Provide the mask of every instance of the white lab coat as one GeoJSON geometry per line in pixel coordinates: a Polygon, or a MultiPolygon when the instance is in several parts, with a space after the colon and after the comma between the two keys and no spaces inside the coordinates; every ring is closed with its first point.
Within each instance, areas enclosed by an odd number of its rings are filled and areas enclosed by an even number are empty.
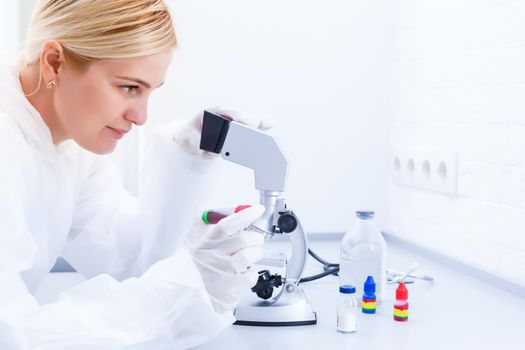
{"type": "Polygon", "coordinates": [[[159,138],[157,148],[146,159],[145,172],[139,199],[130,196],[123,189],[115,166],[103,157],[89,153],[70,141],[54,147],[48,127],[24,96],[19,83],[16,63],[0,64],[0,349],[119,349],[123,348],[168,349],[187,348],[205,342],[222,331],[234,321],[231,313],[220,315],[214,311],[199,273],[187,251],[178,247],[208,189],[211,161],[188,154],[169,139],[159,138]],[[32,294],[46,276],[58,256],[62,256],[89,280],[63,292],[54,303],[39,305],[32,294]]]}

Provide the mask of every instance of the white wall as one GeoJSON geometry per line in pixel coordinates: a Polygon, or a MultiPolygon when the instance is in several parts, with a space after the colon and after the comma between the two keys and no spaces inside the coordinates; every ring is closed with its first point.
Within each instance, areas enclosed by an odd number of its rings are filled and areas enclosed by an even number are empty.
{"type": "Polygon", "coordinates": [[[21,43],[23,43],[26,37],[26,33],[31,19],[32,14],[36,5],[40,0],[17,0],[12,3],[18,3],[20,16],[19,17],[19,24],[18,26],[20,34],[19,37],[21,43]]]}
{"type": "MultiPolygon", "coordinates": [[[[525,93],[525,0],[398,0],[394,5],[388,0],[361,1],[329,0],[282,1],[204,0],[170,0],[180,43],[164,88],[155,93],[150,104],[150,127],[175,118],[188,118],[205,106],[216,105],[232,106],[244,111],[268,114],[278,119],[278,125],[274,130],[292,162],[286,198],[302,217],[309,232],[339,232],[345,230],[356,207],[372,207],[378,211],[380,224],[385,231],[460,259],[525,285],[525,113],[521,102],[525,93]],[[393,148],[455,151],[459,154],[459,195],[454,197],[398,186],[388,181],[390,152],[393,148]]],[[[224,161],[220,187],[210,200],[210,207],[257,201],[251,172],[224,161]]],[[[16,49],[24,34],[12,28],[23,28],[34,0],[0,3],[0,50],[16,49]]],[[[125,182],[132,191],[136,186],[136,161],[129,156],[136,152],[138,134],[121,146],[115,157],[125,171],[125,182]]]]}
{"type": "MultiPolygon", "coordinates": [[[[180,0],[167,2],[172,6],[179,43],[166,84],[150,102],[150,126],[174,118],[188,118],[204,107],[215,105],[232,106],[242,111],[269,115],[277,119],[279,123],[272,133],[277,136],[292,163],[288,183],[287,200],[304,221],[306,229],[311,232],[343,232],[357,207],[376,208],[380,220],[385,217],[388,127],[387,112],[387,92],[390,8],[387,0],[370,1],[320,0],[301,1],[180,0]]],[[[225,162],[219,188],[210,201],[210,207],[258,202],[258,193],[254,191],[253,174],[238,166],[225,162]]]]}
{"type": "MultiPolygon", "coordinates": [[[[189,118],[206,106],[221,105],[236,108],[247,113],[265,114],[279,120],[274,132],[292,162],[286,196],[290,206],[300,215],[307,230],[311,232],[341,232],[347,228],[355,210],[364,207],[376,209],[380,222],[386,218],[385,203],[387,183],[387,97],[388,57],[391,10],[387,0],[365,2],[340,0],[280,1],[273,0],[262,2],[235,0],[213,1],[178,0],[168,2],[172,7],[180,45],[176,52],[165,86],[154,95],[150,103],[149,128],[175,118],[189,118]]],[[[218,188],[210,200],[209,206],[227,206],[239,203],[257,203],[258,197],[251,172],[224,161],[218,188]]],[[[137,187],[136,163],[137,140],[141,137],[136,132],[119,146],[113,157],[122,169],[124,183],[134,193],[137,187]]],[[[6,24],[6,29],[25,28],[36,0],[24,0],[19,3],[21,16],[17,23],[6,24]]],[[[10,7],[19,9],[14,1],[10,7]]]]}
{"type": "Polygon", "coordinates": [[[397,1],[391,102],[392,146],[407,149],[429,149],[459,152],[459,197],[450,197],[420,190],[391,185],[389,196],[389,219],[387,231],[463,260],[525,285],[525,110],[523,106],[525,88],[525,1],[454,0],[444,1],[421,0],[397,1]]]}
{"type": "Polygon", "coordinates": [[[32,12],[38,0],[19,0],[15,1],[0,1],[0,51],[9,52],[17,52],[21,47],[26,35],[26,30],[30,20],[32,12]]]}
{"type": "Polygon", "coordinates": [[[19,42],[20,38],[19,31],[19,7],[17,2],[13,1],[0,1],[0,52],[11,52],[19,48],[19,42]]]}

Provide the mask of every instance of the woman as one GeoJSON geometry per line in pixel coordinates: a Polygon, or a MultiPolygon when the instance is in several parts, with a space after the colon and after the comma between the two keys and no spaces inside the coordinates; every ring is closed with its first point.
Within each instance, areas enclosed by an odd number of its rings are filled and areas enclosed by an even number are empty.
{"type": "MultiPolygon", "coordinates": [[[[38,5],[30,26],[25,50],[18,61],[1,65],[0,72],[0,294],[0,349],[115,349],[143,344],[147,349],[191,347],[208,340],[233,322],[232,309],[242,294],[255,284],[258,275],[249,266],[260,258],[263,239],[259,234],[242,230],[262,214],[262,206],[253,207],[223,220],[210,230],[198,222],[190,224],[207,191],[205,184],[210,176],[212,156],[198,149],[202,112],[185,126],[175,130],[164,128],[146,162],[139,197],[134,199],[122,189],[115,167],[100,155],[110,153],[131,128],[145,124],[148,98],[151,92],[162,85],[176,42],[169,11],[162,0],[43,0],[38,5]],[[89,280],[61,294],[55,303],[39,305],[32,294],[39,286],[58,256],[62,256],[89,280]]],[[[246,121],[231,113],[233,119],[263,128],[263,124],[255,120],[246,121]]]]}

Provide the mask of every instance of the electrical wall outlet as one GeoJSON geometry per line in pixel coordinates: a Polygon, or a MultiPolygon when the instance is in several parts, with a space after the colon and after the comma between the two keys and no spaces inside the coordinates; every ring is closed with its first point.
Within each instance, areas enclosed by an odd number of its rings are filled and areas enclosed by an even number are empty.
{"type": "Polygon", "coordinates": [[[394,183],[404,186],[413,187],[455,196],[457,195],[457,152],[401,150],[395,150],[391,156],[394,183]]]}

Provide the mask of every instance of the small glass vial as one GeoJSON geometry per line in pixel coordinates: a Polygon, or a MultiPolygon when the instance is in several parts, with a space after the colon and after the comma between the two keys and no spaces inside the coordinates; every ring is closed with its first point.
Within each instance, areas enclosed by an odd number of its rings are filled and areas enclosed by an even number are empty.
{"type": "Polygon", "coordinates": [[[339,291],[340,291],[337,309],[337,331],[343,333],[351,333],[356,332],[356,318],[358,307],[355,295],[356,290],[354,286],[350,285],[343,285],[345,286],[340,286],[339,291]]]}

